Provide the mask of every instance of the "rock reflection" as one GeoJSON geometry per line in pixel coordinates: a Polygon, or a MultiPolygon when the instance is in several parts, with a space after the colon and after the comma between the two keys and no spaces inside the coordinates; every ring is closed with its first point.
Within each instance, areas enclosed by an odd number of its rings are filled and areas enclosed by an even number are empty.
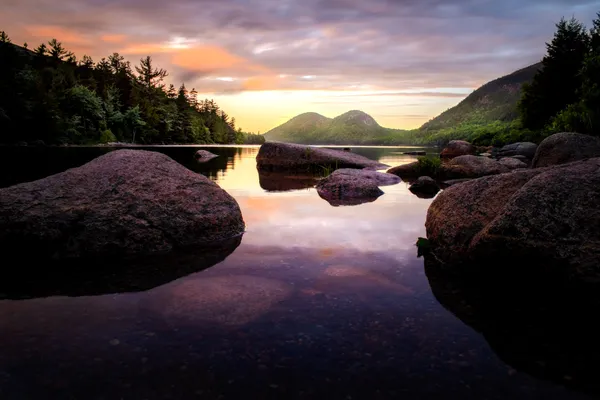
{"type": "Polygon", "coordinates": [[[439,264],[426,260],[425,271],[434,295],[441,304],[461,320],[483,335],[491,347],[503,361],[514,368],[538,378],[546,379],[595,396],[600,395],[600,382],[596,376],[600,359],[600,328],[595,318],[600,311],[600,303],[587,293],[569,287],[563,282],[549,282],[543,279],[525,279],[521,276],[512,276],[506,279],[475,277],[459,277],[441,269],[439,264]]]}
{"type": "Polygon", "coordinates": [[[84,296],[116,293],[145,291],[162,285],[182,277],[208,268],[224,260],[241,244],[242,235],[222,242],[185,250],[175,251],[169,254],[140,258],[133,260],[108,260],[104,259],[94,260],[61,261],[30,267],[14,264],[5,266],[0,277],[0,299],[20,299],[51,296],[84,296]]]}
{"type": "Polygon", "coordinates": [[[318,191],[319,196],[323,199],[327,201],[330,205],[334,207],[345,206],[353,206],[367,203],[371,203],[377,200],[380,197],[363,197],[349,198],[329,197],[325,195],[318,191]]]}
{"type": "Polygon", "coordinates": [[[259,183],[262,189],[269,192],[279,192],[305,189],[314,187],[319,179],[319,176],[308,174],[293,174],[282,172],[277,172],[259,171],[259,183]]]}

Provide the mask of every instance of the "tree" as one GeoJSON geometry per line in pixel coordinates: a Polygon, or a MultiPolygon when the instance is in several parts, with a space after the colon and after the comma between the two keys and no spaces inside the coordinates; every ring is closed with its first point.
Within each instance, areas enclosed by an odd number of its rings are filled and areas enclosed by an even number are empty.
{"type": "Polygon", "coordinates": [[[82,58],[82,59],[79,64],[79,65],[87,68],[92,69],[94,68],[94,64],[93,60],[90,56],[86,55],[85,54],[82,58]]]}
{"type": "Polygon", "coordinates": [[[594,52],[599,52],[600,50],[600,12],[596,14],[596,18],[593,20],[592,27],[590,30],[590,43],[591,51],[594,52]]]}
{"type": "Polygon", "coordinates": [[[28,47],[28,43],[26,42],[24,42],[23,46],[26,50],[28,47]]]}
{"type": "Polygon", "coordinates": [[[130,62],[118,53],[114,53],[96,63],[86,54],[79,60],[55,38],[35,48],[35,56],[29,57],[16,46],[4,45],[11,42],[6,33],[2,31],[0,38],[0,143],[11,143],[19,141],[43,140],[48,143],[94,143],[121,140],[152,144],[165,143],[230,143],[233,130],[223,121],[229,118],[212,99],[198,103],[195,88],[188,92],[184,84],[178,89],[172,85],[165,91],[163,82],[168,72],[154,66],[150,56],[143,59],[133,72],[130,62]]]}
{"type": "Polygon", "coordinates": [[[198,93],[195,88],[191,88],[193,89],[189,92],[188,98],[188,102],[193,109],[197,109],[198,105],[198,97],[197,99],[198,93]]]}
{"type": "Polygon", "coordinates": [[[8,35],[7,35],[5,31],[0,31],[0,43],[11,43],[11,41],[8,35]]]}
{"type": "Polygon", "coordinates": [[[62,43],[53,38],[48,42],[49,48],[49,53],[52,58],[56,60],[62,61],[66,59],[70,61],[74,60],[74,54],[71,52],[66,50],[62,45],[62,43]]]}
{"type": "Polygon", "coordinates": [[[34,51],[38,56],[44,56],[46,55],[48,51],[47,46],[43,43],[39,45],[34,51]]]}
{"type": "Polygon", "coordinates": [[[162,83],[165,77],[168,76],[167,72],[163,69],[154,68],[152,64],[152,58],[149,56],[140,60],[140,65],[135,67],[136,70],[139,76],[138,77],[139,81],[147,88],[163,88],[164,86],[162,83]]]}
{"type": "Polygon", "coordinates": [[[551,43],[547,44],[547,53],[542,62],[542,68],[535,76],[532,83],[523,87],[523,94],[519,105],[523,126],[530,129],[542,129],[549,123],[551,119],[568,106],[577,100],[577,92],[582,83],[579,73],[582,67],[589,49],[590,40],[587,32],[582,24],[573,18],[567,21],[563,18],[557,25],[557,30],[551,43]]]}
{"type": "Polygon", "coordinates": [[[168,89],[167,92],[167,96],[168,98],[173,100],[177,98],[177,91],[174,86],[173,84],[170,84],[168,89]]]}

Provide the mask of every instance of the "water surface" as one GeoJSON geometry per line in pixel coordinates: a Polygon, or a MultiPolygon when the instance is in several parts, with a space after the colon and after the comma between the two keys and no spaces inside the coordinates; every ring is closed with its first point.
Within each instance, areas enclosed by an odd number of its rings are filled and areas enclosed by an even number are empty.
{"type": "MultiPolygon", "coordinates": [[[[226,258],[211,267],[145,290],[99,295],[56,296],[18,300],[6,294],[0,302],[0,399],[174,399],[201,398],[210,399],[269,398],[304,399],[450,399],[586,399],[587,395],[571,390],[550,379],[540,379],[501,360],[483,336],[439,304],[429,284],[436,271],[425,273],[423,258],[417,258],[415,239],[425,235],[424,220],[430,201],[410,194],[405,183],[382,188],[385,194],[370,204],[334,207],[318,196],[310,179],[258,176],[255,160],[258,147],[207,147],[219,157],[201,165],[193,159],[195,147],[158,147],[151,150],[164,152],[187,167],[211,178],[239,201],[248,230],[226,258]]],[[[2,186],[35,179],[81,164],[111,149],[101,148],[1,148],[2,186]]],[[[393,166],[416,159],[402,154],[401,148],[352,148],[357,152],[393,166]]],[[[174,267],[165,260],[163,269],[174,267]]]]}

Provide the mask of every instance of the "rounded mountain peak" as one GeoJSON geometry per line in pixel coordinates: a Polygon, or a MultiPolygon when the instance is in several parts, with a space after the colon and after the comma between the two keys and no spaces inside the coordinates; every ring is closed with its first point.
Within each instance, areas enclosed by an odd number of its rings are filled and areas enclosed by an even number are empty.
{"type": "Polygon", "coordinates": [[[358,110],[351,110],[335,118],[334,123],[335,121],[347,124],[349,123],[358,124],[362,124],[368,126],[379,126],[375,119],[368,114],[362,111],[358,110]]]}

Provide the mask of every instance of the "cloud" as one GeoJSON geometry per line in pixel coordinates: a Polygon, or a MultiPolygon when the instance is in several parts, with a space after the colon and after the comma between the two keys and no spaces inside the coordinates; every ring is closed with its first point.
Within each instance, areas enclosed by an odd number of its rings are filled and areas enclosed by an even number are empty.
{"type": "Polygon", "coordinates": [[[126,35],[118,34],[107,34],[101,36],[100,39],[101,40],[108,43],[122,43],[126,41],[127,37],[126,35]]]}
{"type": "Polygon", "coordinates": [[[159,0],[4,0],[0,24],[16,42],[28,41],[31,45],[56,37],[80,57],[86,53],[97,59],[118,50],[135,64],[139,56],[152,55],[156,63],[170,72],[169,79],[177,84],[183,81],[208,93],[228,94],[267,91],[335,91],[359,102],[383,92],[401,104],[405,97],[429,106],[431,101],[438,101],[438,112],[449,106],[447,100],[458,99],[481,84],[540,60],[560,17],[574,15],[588,24],[600,7],[597,0],[396,0],[175,0],[168,2],[159,0]],[[364,91],[360,96],[349,97],[348,92],[364,91]],[[231,81],[218,81],[216,77],[232,77],[231,81]],[[441,91],[440,88],[456,88],[454,92],[441,91]]]}

